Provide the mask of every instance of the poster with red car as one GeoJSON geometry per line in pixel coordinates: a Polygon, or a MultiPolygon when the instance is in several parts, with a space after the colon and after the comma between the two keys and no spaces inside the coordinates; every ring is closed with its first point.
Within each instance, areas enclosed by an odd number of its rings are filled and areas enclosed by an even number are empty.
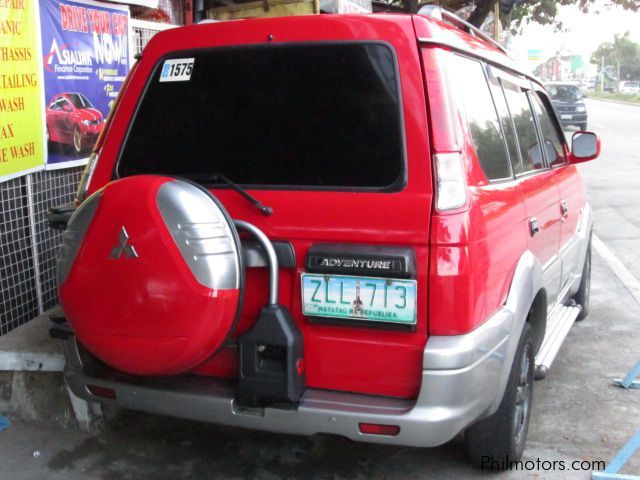
{"type": "Polygon", "coordinates": [[[128,35],[129,15],[128,6],[106,5],[88,1],[41,0],[40,4],[45,100],[46,135],[48,151],[47,168],[59,168],[77,165],[84,163],[104,126],[105,121],[130,68],[128,35]]]}

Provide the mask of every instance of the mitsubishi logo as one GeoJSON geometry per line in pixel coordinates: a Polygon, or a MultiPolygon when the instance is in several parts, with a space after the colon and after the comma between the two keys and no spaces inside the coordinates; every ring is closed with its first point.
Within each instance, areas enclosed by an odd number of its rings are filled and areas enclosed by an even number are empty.
{"type": "Polygon", "coordinates": [[[114,246],[108,258],[117,259],[121,258],[123,252],[126,258],[139,258],[139,256],[135,249],[133,245],[129,244],[129,236],[124,226],[122,226],[119,235],[118,245],[114,246]]]}

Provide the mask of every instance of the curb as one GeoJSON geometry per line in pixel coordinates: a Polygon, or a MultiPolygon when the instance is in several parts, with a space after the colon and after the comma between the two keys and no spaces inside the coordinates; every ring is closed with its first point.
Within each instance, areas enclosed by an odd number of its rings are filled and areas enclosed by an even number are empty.
{"type": "Polygon", "coordinates": [[[612,103],[630,106],[639,107],[640,107],[640,102],[629,102],[620,100],[610,99],[606,99],[597,97],[587,96],[586,99],[588,100],[592,100],[599,101],[607,103],[612,103]]]}

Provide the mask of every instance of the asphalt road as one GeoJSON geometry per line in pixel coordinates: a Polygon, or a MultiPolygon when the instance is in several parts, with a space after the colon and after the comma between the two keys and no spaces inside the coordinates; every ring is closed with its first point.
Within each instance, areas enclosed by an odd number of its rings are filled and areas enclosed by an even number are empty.
{"type": "Polygon", "coordinates": [[[595,230],[598,235],[636,277],[640,280],[640,124],[640,107],[593,100],[587,102],[589,117],[589,128],[600,135],[602,144],[602,155],[597,161],[586,163],[580,169],[586,181],[590,203],[595,213],[595,230]]]}
{"type": "MultiPolygon", "coordinates": [[[[240,430],[126,411],[108,422],[105,432],[97,436],[57,431],[16,423],[0,435],[0,479],[73,479],[96,478],[106,480],[143,479],[359,479],[484,478],[486,474],[467,464],[459,438],[435,450],[360,444],[341,438],[322,436],[308,438],[240,430]]],[[[573,461],[604,461],[608,463],[640,426],[640,390],[624,390],[611,385],[612,379],[623,376],[640,357],[640,305],[599,254],[593,255],[593,277],[590,315],[572,329],[548,377],[535,384],[533,413],[525,459],[540,466],[532,470],[504,472],[494,477],[502,479],[591,478],[591,471],[571,471],[573,461]],[[557,469],[547,469],[551,464],[554,460],[557,469]]],[[[586,179],[590,201],[595,211],[597,236],[640,279],[640,249],[634,248],[640,240],[640,198],[637,185],[640,181],[640,108],[589,101],[590,126],[602,136],[603,154],[600,159],[580,167],[586,179]]],[[[640,450],[626,465],[621,473],[640,474],[640,450]]]]}

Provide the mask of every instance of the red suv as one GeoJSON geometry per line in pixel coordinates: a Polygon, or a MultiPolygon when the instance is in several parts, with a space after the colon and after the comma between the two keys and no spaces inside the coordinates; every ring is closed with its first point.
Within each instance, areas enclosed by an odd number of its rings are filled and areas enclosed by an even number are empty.
{"type": "Polygon", "coordinates": [[[499,46],[458,18],[433,8],[428,15],[329,15],[220,22],[164,31],[155,36],[132,71],[81,182],[78,207],[68,223],[58,267],[59,295],[69,325],[53,331],[66,339],[66,379],[73,392],[84,399],[197,420],[295,434],[335,433],[358,441],[417,446],[440,446],[464,430],[470,458],[479,465],[483,458],[518,459],[523,453],[531,408],[533,378],[544,376],[574,320],[588,314],[592,214],[575,164],[597,157],[600,145],[594,133],[576,132],[569,147],[542,84],[519,70],[499,46]]]}

